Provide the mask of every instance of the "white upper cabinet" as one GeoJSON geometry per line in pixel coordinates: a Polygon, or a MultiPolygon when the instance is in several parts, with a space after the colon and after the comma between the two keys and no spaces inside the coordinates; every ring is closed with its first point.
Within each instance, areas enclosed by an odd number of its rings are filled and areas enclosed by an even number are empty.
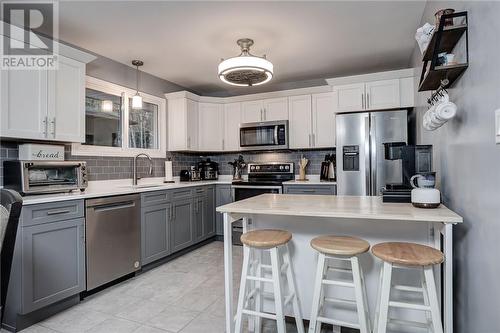
{"type": "Polygon", "coordinates": [[[187,103],[188,99],[184,98],[179,98],[177,99],[169,99],[167,108],[168,120],[168,150],[171,151],[187,150],[187,107],[187,103]]]}
{"type": "Polygon", "coordinates": [[[301,95],[299,96],[293,96],[289,97],[289,148],[294,149],[311,148],[312,144],[312,112],[311,95],[301,95]]]}
{"type": "Polygon", "coordinates": [[[375,81],[366,83],[365,88],[366,92],[365,109],[370,110],[376,110],[396,108],[401,107],[400,94],[400,86],[399,79],[394,79],[390,80],[375,81]]]}
{"type": "Polygon", "coordinates": [[[85,142],[85,63],[92,61],[96,57],[64,45],[60,45],[60,52],[72,56],[68,57],[62,54],[58,54],[58,70],[0,70],[1,90],[1,113],[0,136],[17,139],[28,139],[70,142],[85,142]]]}
{"type": "Polygon", "coordinates": [[[199,103],[199,127],[198,150],[201,151],[222,151],[224,148],[224,109],[222,104],[214,103],[199,103]]]}
{"type": "Polygon", "coordinates": [[[53,86],[49,99],[48,121],[49,139],[68,142],[85,142],[85,64],[59,55],[59,67],[57,71],[49,72],[49,86],[53,86]]]}
{"type": "Polygon", "coordinates": [[[327,92],[329,93],[312,94],[312,108],[313,130],[313,134],[312,143],[314,148],[327,148],[335,146],[335,92],[327,92]]]}
{"type": "Polygon", "coordinates": [[[254,122],[258,122],[263,121],[264,108],[262,100],[256,100],[254,101],[246,101],[241,103],[241,108],[242,122],[245,123],[254,122]]]}
{"type": "Polygon", "coordinates": [[[1,82],[1,112],[0,135],[3,137],[46,140],[47,136],[48,116],[48,71],[44,70],[0,70],[1,82]]]}
{"type": "Polygon", "coordinates": [[[198,126],[199,122],[198,115],[198,102],[186,98],[168,99],[168,151],[179,151],[198,150],[198,126]]]}
{"type": "Polygon", "coordinates": [[[239,151],[240,147],[239,142],[239,126],[241,122],[241,103],[230,103],[224,105],[224,130],[223,151],[239,151]]]}
{"type": "Polygon", "coordinates": [[[241,103],[242,115],[242,120],[244,123],[253,122],[269,121],[284,120],[288,120],[288,100],[287,96],[282,98],[274,98],[261,100],[247,101],[241,103]]]}
{"type": "Polygon", "coordinates": [[[287,96],[282,98],[277,98],[267,99],[263,100],[263,121],[267,121],[288,120],[288,100],[287,96]]]}
{"type": "Polygon", "coordinates": [[[414,106],[413,96],[414,92],[413,87],[413,77],[408,78],[392,79],[342,85],[337,85],[333,87],[336,94],[335,101],[335,105],[337,112],[349,112],[377,110],[412,107],[414,106]]]}
{"type": "Polygon", "coordinates": [[[187,101],[187,117],[186,115],[187,122],[186,127],[187,125],[187,150],[198,150],[199,146],[199,126],[198,128],[199,120],[199,107],[198,102],[193,101],[189,99],[187,101]]]}
{"type": "Polygon", "coordinates": [[[313,148],[329,148],[335,146],[335,114],[334,93],[328,92],[309,95],[293,96],[289,98],[289,128],[290,148],[294,149],[313,148]]]}
{"type": "Polygon", "coordinates": [[[415,94],[414,86],[415,82],[415,78],[413,77],[409,77],[407,78],[402,78],[399,83],[400,85],[400,91],[401,107],[404,108],[411,107],[415,106],[414,98],[415,94]]]}
{"type": "Polygon", "coordinates": [[[356,84],[352,84],[337,86],[334,89],[336,96],[335,107],[338,112],[343,112],[365,110],[365,83],[358,83],[356,84]]]}

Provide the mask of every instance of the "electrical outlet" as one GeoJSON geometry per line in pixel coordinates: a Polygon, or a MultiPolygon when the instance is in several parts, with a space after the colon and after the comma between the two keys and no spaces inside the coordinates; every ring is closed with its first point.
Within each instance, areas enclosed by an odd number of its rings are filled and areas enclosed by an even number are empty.
{"type": "Polygon", "coordinates": [[[495,130],[496,140],[496,144],[500,144],[500,109],[499,109],[495,111],[495,130]]]}

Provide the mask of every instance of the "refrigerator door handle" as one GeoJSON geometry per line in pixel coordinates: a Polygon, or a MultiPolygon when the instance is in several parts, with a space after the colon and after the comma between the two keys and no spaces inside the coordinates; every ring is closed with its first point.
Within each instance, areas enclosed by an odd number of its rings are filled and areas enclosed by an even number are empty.
{"type": "Polygon", "coordinates": [[[365,182],[366,182],[365,186],[366,190],[365,191],[367,196],[371,196],[371,188],[370,177],[371,179],[370,170],[370,115],[366,115],[364,119],[365,123],[365,177],[365,182]]]}
{"type": "Polygon", "coordinates": [[[372,120],[371,122],[373,125],[370,130],[371,132],[370,141],[371,171],[371,191],[372,195],[376,196],[379,195],[377,185],[377,141],[376,139],[377,135],[374,116],[372,114],[372,120]]]}

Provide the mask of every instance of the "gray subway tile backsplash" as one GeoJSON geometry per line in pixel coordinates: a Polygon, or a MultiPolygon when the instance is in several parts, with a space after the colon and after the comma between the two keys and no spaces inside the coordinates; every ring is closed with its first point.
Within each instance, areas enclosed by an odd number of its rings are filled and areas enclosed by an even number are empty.
{"type": "MultiPolygon", "coordinates": [[[[310,150],[293,150],[273,152],[253,152],[231,153],[217,153],[207,154],[193,153],[167,152],[167,157],[173,161],[173,175],[177,177],[182,169],[187,169],[202,159],[208,158],[219,163],[219,171],[221,175],[232,175],[232,167],[227,163],[234,161],[241,154],[244,158],[246,162],[266,162],[273,161],[294,162],[296,174],[298,174],[298,167],[297,163],[302,155],[310,160],[307,171],[310,174],[319,174],[322,160],[324,160],[324,156],[335,152],[335,148],[330,149],[310,150]]],[[[89,180],[97,180],[124,179],[132,177],[132,158],[128,157],[84,156],[75,156],[71,155],[71,146],[65,146],[65,158],[68,160],[77,160],[86,161],[88,168],[89,176],[89,180]]],[[[140,177],[160,177],[164,176],[164,162],[166,159],[156,157],[153,161],[153,174],[149,176],[149,163],[144,159],[138,159],[138,170],[140,177]]],[[[3,185],[3,161],[10,160],[18,158],[18,142],[1,141],[0,144],[0,157],[2,161],[0,164],[0,185],[3,185]]]]}

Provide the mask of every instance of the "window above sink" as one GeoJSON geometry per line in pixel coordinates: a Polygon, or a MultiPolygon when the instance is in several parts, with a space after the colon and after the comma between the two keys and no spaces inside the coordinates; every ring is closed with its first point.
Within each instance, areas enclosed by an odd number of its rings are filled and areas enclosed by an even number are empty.
{"type": "Polygon", "coordinates": [[[132,157],[139,153],[147,153],[152,157],[161,158],[166,157],[166,103],[165,99],[140,92],[143,99],[143,108],[134,110],[131,106],[131,100],[135,90],[118,85],[95,78],[87,76],[86,81],[85,112],[85,143],[81,144],[77,143],[72,144],[72,155],[89,156],[121,156],[132,157]]]}

